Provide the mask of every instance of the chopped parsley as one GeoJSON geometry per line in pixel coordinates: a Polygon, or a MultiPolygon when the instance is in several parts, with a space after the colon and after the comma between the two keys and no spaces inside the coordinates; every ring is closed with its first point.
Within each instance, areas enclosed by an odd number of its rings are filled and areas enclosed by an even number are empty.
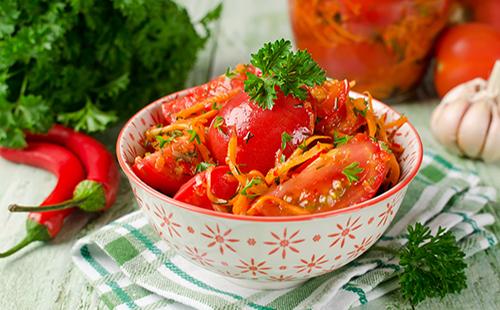
{"type": "Polygon", "coordinates": [[[197,143],[200,144],[201,144],[201,141],[199,136],[195,130],[190,129],[186,131],[190,134],[189,142],[192,142],[196,140],[197,143]]]}
{"type": "Polygon", "coordinates": [[[343,169],[342,174],[344,174],[349,182],[349,184],[353,184],[351,183],[356,182],[359,180],[359,173],[363,172],[364,170],[363,168],[359,167],[359,162],[354,162],[350,164],[343,169]]]}
{"type": "Polygon", "coordinates": [[[250,188],[254,186],[262,183],[262,179],[258,178],[252,178],[251,180],[246,182],[245,186],[243,188],[240,193],[245,196],[246,196],[250,198],[254,198],[258,195],[252,194],[250,194],[247,192],[250,188]]]}
{"type": "Polygon", "coordinates": [[[217,116],[214,120],[213,126],[220,131],[221,131],[221,128],[220,127],[224,124],[224,120],[221,116],[217,116]]]}
{"type": "Polygon", "coordinates": [[[211,104],[213,105],[210,107],[214,110],[220,110],[222,106],[215,101],[211,104]]]}
{"type": "Polygon", "coordinates": [[[340,135],[336,130],[334,133],[334,146],[337,147],[338,147],[347,143],[352,137],[353,136],[347,135],[340,135]]]}
{"type": "Polygon", "coordinates": [[[283,132],[281,136],[281,148],[283,151],[286,147],[287,143],[291,141],[292,139],[292,138],[287,132],[283,132]]]}
{"type": "Polygon", "coordinates": [[[155,137],[159,144],[159,147],[161,148],[165,147],[164,146],[168,141],[161,136],[162,135],[158,135],[155,137]]]}
{"type": "Polygon", "coordinates": [[[235,76],[237,74],[229,67],[226,68],[225,76],[229,78],[231,78],[235,76]]]}
{"type": "Polygon", "coordinates": [[[205,162],[200,162],[200,163],[196,165],[195,172],[198,173],[202,172],[208,169],[209,167],[214,166],[215,166],[214,164],[205,162]]]}

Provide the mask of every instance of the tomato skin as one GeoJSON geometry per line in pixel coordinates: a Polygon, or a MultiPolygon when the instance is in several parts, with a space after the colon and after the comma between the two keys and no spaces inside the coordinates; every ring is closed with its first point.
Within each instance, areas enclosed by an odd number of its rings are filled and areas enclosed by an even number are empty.
{"type": "MultiPolygon", "coordinates": [[[[328,153],[321,155],[302,171],[286,181],[268,194],[274,196],[296,205],[301,206],[313,213],[323,212],[331,210],[344,208],[354,204],[363,202],[375,196],[388,171],[390,155],[380,147],[378,143],[373,141],[366,134],[358,134],[347,143],[328,153]],[[342,172],[346,167],[356,161],[363,170],[358,174],[359,180],[350,184],[342,172]]],[[[259,211],[259,215],[270,216],[284,216],[289,215],[278,204],[265,204],[259,211]]]]}
{"type": "Polygon", "coordinates": [[[500,31],[500,1],[496,0],[480,0],[482,1],[474,0],[463,0],[464,4],[466,5],[468,9],[472,11],[472,20],[478,22],[489,24],[499,31],[500,31]]]}
{"type": "Polygon", "coordinates": [[[202,161],[201,156],[193,142],[189,142],[186,137],[179,137],[173,142],[165,146],[161,149],[153,153],[147,154],[143,157],[137,157],[132,168],[134,172],[139,178],[152,187],[168,195],[172,195],[187,181],[194,175],[196,165],[202,161]]]}
{"type": "Polygon", "coordinates": [[[451,88],[475,78],[480,77],[487,79],[496,60],[500,59],[500,32],[488,25],[476,23],[469,23],[453,27],[446,31],[440,39],[436,48],[436,55],[437,63],[435,71],[435,83],[436,89],[440,97],[443,97],[451,88]]]}
{"type": "Polygon", "coordinates": [[[229,139],[234,129],[237,136],[238,148],[236,162],[240,165],[240,169],[244,172],[255,170],[265,173],[274,166],[281,149],[282,135],[285,132],[291,136],[291,141],[287,143],[283,152],[284,156],[289,156],[293,151],[305,138],[313,133],[315,116],[312,107],[291,96],[285,97],[280,91],[272,109],[263,109],[252,102],[246,93],[242,92],[226,103],[219,112],[217,117],[223,118],[223,124],[216,129],[214,120],[210,126],[208,138],[208,146],[212,155],[220,164],[225,163],[229,139]]]}
{"type": "Polygon", "coordinates": [[[184,96],[176,99],[167,101],[162,104],[162,113],[167,123],[168,124],[176,121],[175,114],[203,100],[221,93],[226,93],[233,90],[243,90],[244,86],[244,81],[247,79],[246,72],[250,72],[258,75],[257,69],[253,66],[249,65],[244,68],[241,73],[235,73],[235,75],[229,78],[224,75],[219,76],[204,84],[197,86],[184,96]]]}
{"type": "Polygon", "coordinates": [[[207,174],[210,173],[211,181],[211,192],[217,197],[225,200],[229,200],[236,194],[239,184],[237,180],[233,176],[229,174],[230,170],[228,166],[219,166],[210,170],[204,171],[197,174],[183,185],[178,191],[173,198],[177,200],[191,204],[206,209],[213,209],[212,204],[207,195],[207,174]]]}
{"type": "Polygon", "coordinates": [[[350,91],[349,82],[345,80],[340,81],[334,80],[315,87],[311,91],[311,98],[310,98],[316,113],[316,124],[315,129],[316,133],[320,134],[333,136],[335,131],[341,132],[345,134],[352,135],[365,123],[365,119],[359,115],[348,115],[346,105],[350,91]]]}

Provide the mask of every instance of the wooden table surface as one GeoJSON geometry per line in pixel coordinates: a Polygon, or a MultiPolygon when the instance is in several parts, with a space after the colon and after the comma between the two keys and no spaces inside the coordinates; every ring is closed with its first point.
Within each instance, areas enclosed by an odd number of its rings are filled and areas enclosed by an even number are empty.
{"type": "MultiPolygon", "coordinates": [[[[69,251],[76,240],[98,229],[110,221],[133,210],[136,206],[126,180],[122,179],[120,195],[112,210],[97,216],[90,216],[80,213],[71,217],[58,238],[46,245],[36,244],[13,256],[0,261],[0,309],[88,309],[105,308],[78,269],[72,263],[69,251]]],[[[265,42],[281,38],[291,38],[286,0],[263,1],[225,1],[225,9],[213,42],[203,53],[190,78],[190,84],[203,82],[208,77],[224,72],[227,66],[248,61],[249,53],[255,51],[265,42]]],[[[21,239],[25,233],[25,215],[9,214],[7,207],[10,203],[39,204],[51,190],[56,181],[52,175],[42,170],[14,164],[0,158],[0,251],[9,247],[21,239]]],[[[442,300],[437,299],[425,301],[417,308],[426,309],[500,309],[500,246],[491,249],[468,259],[468,288],[459,294],[448,296],[442,300]]],[[[423,139],[425,148],[435,150],[457,164],[477,172],[485,184],[493,186],[500,190],[500,167],[457,158],[447,154],[434,140],[429,130],[429,116],[437,101],[396,104],[396,109],[406,114],[419,131],[423,139]]],[[[372,309],[396,309],[405,308],[397,291],[363,306],[372,309]]],[[[191,1],[184,1],[195,20],[216,1],[191,1]]],[[[119,127],[97,137],[107,144],[110,150],[114,150],[114,143],[119,127]]],[[[498,221],[490,228],[500,239],[500,206],[489,206],[487,211],[493,213],[498,221]]]]}

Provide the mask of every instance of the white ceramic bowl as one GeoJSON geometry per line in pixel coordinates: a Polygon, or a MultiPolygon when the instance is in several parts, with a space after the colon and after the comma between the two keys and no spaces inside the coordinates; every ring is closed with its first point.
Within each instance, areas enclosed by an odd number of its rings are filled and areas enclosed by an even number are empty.
{"type": "MultiPolygon", "coordinates": [[[[396,142],[403,146],[404,151],[400,159],[402,174],[398,184],[386,192],[372,199],[348,208],[313,215],[278,217],[252,217],[221,213],[201,208],[174,200],[150,187],[135,175],[130,166],[135,157],[144,153],[141,143],[145,132],[149,127],[162,121],[161,103],[186,94],[189,89],[166,96],[152,103],[141,110],[128,121],[120,133],[117,143],[117,155],[121,167],[127,176],[138,203],[159,235],[185,258],[202,267],[222,275],[243,286],[263,289],[278,289],[294,286],[312,277],[321,275],[339,268],[357,258],[379,239],[393,219],[401,204],[409,183],[415,176],[421,164],[423,152],[421,141],[416,130],[409,122],[402,126],[395,135],[396,142]]],[[[381,102],[374,100],[373,105],[377,114],[387,113],[388,121],[398,118],[399,114],[381,102]]],[[[358,93],[351,92],[352,97],[361,97],[358,93]]]]}

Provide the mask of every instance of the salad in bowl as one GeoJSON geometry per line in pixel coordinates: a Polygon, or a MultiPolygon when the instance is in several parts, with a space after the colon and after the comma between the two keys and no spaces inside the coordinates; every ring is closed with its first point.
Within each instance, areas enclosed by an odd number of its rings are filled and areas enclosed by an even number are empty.
{"type": "Polygon", "coordinates": [[[370,96],[350,91],[354,81],[327,79],[324,72],[311,58],[307,51],[292,52],[290,41],[281,40],[267,44],[252,57],[250,64],[241,64],[205,84],[164,97],[146,107],[131,118],[122,130],[117,143],[117,152],[120,164],[128,177],[139,205],[157,232],[170,246],[196,265],[227,276],[245,286],[274,289],[293,286],[310,278],[336,269],[355,259],[377,241],[393,219],[404,196],[408,184],[416,174],[422,159],[422,146],[417,132],[405,117],[370,96]]]}

